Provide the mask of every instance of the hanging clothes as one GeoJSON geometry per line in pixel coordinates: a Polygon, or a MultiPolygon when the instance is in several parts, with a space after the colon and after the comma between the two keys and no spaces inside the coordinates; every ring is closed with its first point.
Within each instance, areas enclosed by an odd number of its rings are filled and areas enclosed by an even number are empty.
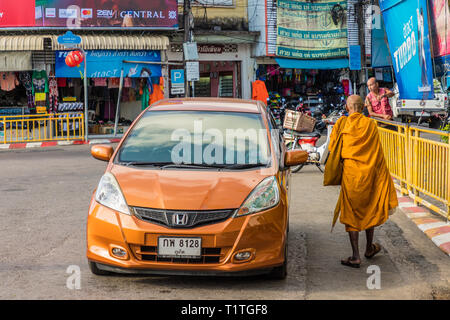
{"type": "Polygon", "coordinates": [[[141,98],[141,110],[145,110],[148,107],[149,103],[149,90],[147,85],[144,85],[142,89],[141,98]]]}
{"type": "Polygon", "coordinates": [[[261,101],[265,104],[267,104],[267,100],[269,97],[269,95],[266,86],[264,82],[260,80],[257,80],[252,83],[252,99],[261,101]]]}
{"type": "Polygon", "coordinates": [[[163,92],[164,86],[164,81],[163,77],[160,77],[159,80],[159,84],[155,83],[153,85],[153,91],[149,99],[149,105],[151,105],[156,102],[160,100],[164,99],[164,90],[163,92]]]}
{"type": "Polygon", "coordinates": [[[19,82],[14,72],[1,72],[0,75],[0,84],[1,90],[6,91],[11,91],[15,89],[18,84],[19,86],[19,82]]]}
{"type": "Polygon", "coordinates": [[[106,87],[107,85],[107,78],[94,78],[94,85],[97,87],[106,87]]]}
{"type": "Polygon", "coordinates": [[[58,108],[58,103],[59,103],[58,99],[59,97],[57,81],[55,77],[50,77],[49,80],[49,112],[52,113],[56,113],[58,108]]]}
{"type": "Polygon", "coordinates": [[[37,106],[42,107],[47,106],[47,93],[49,92],[48,85],[48,78],[47,74],[45,70],[41,70],[43,71],[33,71],[32,78],[32,93],[34,97],[35,102],[35,106],[37,106]]]}
{"type": "Polygon", "coordinates": [[[25,88],[28,102],[28,107],[30,111],[35,109],[34,101],[34,97],[32,91],[32,81],[31,76],[29,72],[23,72],[19,73],[19,80],[25,88]]]}

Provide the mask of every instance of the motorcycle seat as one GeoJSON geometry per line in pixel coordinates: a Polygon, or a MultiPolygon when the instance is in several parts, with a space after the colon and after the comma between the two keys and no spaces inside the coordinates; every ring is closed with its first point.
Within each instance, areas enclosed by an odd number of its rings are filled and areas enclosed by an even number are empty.
{"type": "Polygon", "coordinates": [[[313,132],[302,132],[291,130],[286,130],[285,133],[291,135],[293,135],[301,137],[317,137],[317,138],[321,137],[321,134],[315,131],[313,132]]]}

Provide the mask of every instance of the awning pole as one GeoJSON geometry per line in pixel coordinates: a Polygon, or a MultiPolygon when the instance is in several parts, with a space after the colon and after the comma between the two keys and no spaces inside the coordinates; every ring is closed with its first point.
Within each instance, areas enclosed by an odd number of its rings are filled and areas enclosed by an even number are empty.
{"type": "Polygon", "coordinates": [[[124,70],[122,67],[121,71],[120,82],[119,86],[119,90],[117,102],[115,119],[114,134],[115,137],[117,134],[117,130],[119,117],[120,107],[120,103],[123,85],[124,77],[124,70]]]}

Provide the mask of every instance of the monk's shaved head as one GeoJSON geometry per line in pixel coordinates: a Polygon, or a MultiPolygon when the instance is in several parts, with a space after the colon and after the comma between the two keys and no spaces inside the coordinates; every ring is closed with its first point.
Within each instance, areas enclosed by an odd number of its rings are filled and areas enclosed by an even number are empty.
{"type": "Polygon", "coordinates": [[[358,95],[352,95],[348,97],[347,102],[347,106],[349,110],[349,111],[362,113],[364,105],[362,98],[358,95]]]}

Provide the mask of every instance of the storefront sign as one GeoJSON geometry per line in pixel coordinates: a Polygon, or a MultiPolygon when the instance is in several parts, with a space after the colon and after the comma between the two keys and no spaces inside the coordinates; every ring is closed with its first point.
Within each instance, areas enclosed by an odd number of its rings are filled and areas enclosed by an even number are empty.
{"type": "Polygon", "coordinates": [[[325,0],[318,2],[312,2],[308,0],[278,0],[277,5],[277,56],[281,57],[301,59],[323,59],[345,57],[348,55],[347,33],[347,27],[345,21],[336,17],[344,17],[347,4],[347,0],[325,0]],[[332,17],[330,11],[335,11],[342,14],[338,14],[332,17]]]}
{"type": "Polygon", "coordinates": [[[207,44],[203,45],[199,45],[198,50],[199,53],[204,54],[222,54],[224,50],[224,46],[222,45],[210,45],[207,44]]]}
{"type": "Polygon", "coordinates": [[[67,31],[64,35],[58,37],[57,39],[58,43],[65,46],[66,47],[73,47],[81,43],[81,37],[74,35],[71,31],[67,31]]]}
{"type": "Polygon", "coordinates": [[[32,28],[37,27],[90,28],[151,28],[155,29],[162,28],[178,28],[178,9],[176,0],[151,0],[106,1],[86,0],[2,0],[0,3],[0,27],[32,28]]]}
{"type": "MultiPolygon", "coordinates": [[[[122,50],[86,50],[87,60],[87,72],[88,78],[119,78],[123,67],[125,77],[161,77],[161,64],[145,64],[145,62],[161,62],[161,58],[160,51],[151,50],[151,51],[144,50],[140,51],[122,50]],[[122,61],[132,61],[132,63],[125,63],[122,61]]],[[[75,78],[81,78],[82,66],[73,68],[66,66],[65,59],[69,51],[56,51],[55,56],[55,63],[56,77],[75,78]]]]}
{"type": "Polygon", "coordinates": [[[0,27],[16,27],[20,26],[25,27],[31,27],[35,25],[35,0],[2,0],[0,3],[0,27]]]}
{"type": "Polygon", "coordinates": [[[382,11],[384,21],[386,26],[389,45],[391,55],[400,95],[399,99],[432,99],[434,95],[433,92],[433,72],[432,67],[428,26],[427,1],[423,0],[414,1],[382,0],[380,4],[382,11]]]}

